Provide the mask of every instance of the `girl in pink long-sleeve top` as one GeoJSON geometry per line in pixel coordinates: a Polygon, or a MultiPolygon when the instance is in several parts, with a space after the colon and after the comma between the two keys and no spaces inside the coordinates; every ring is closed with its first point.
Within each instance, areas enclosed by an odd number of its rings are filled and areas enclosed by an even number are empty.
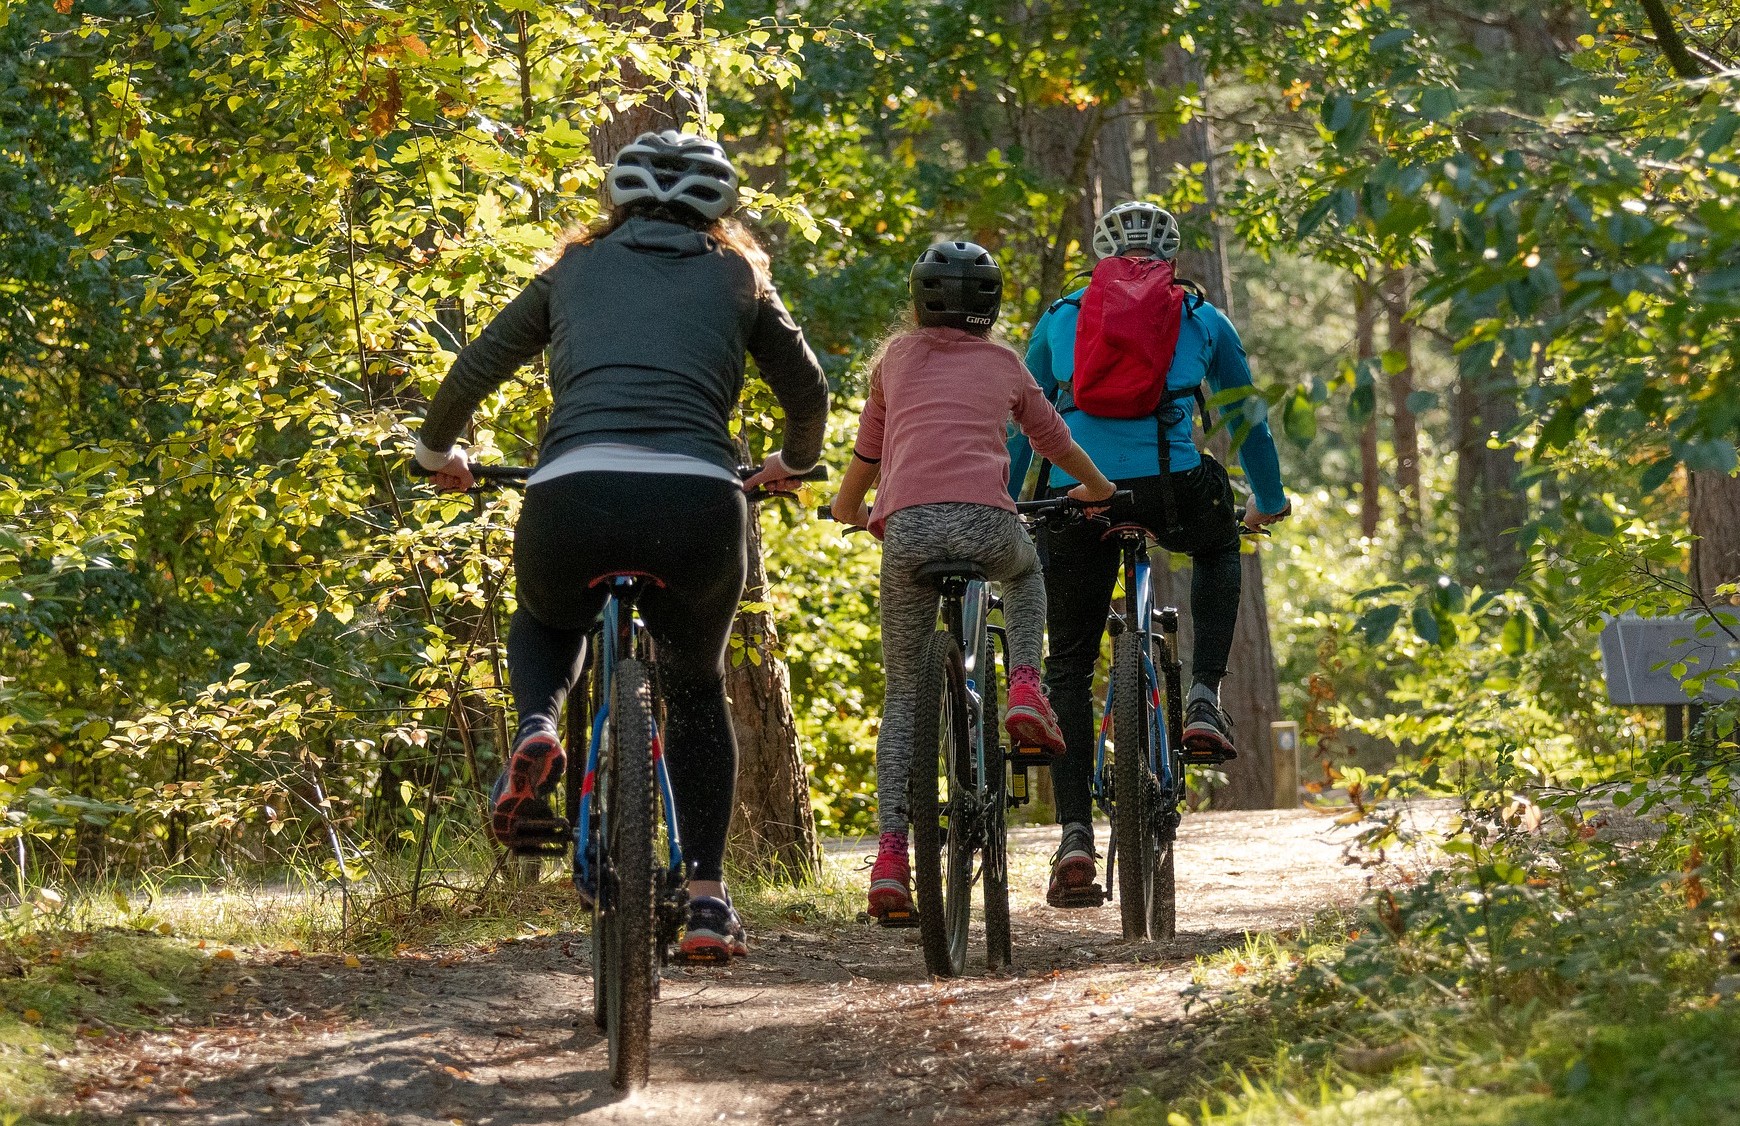
{"type": "Polygon", "coordinates": [[[945,559],[973,560],[1000,586],[1011,661],[1007,729],[1018,742],[1063,752],[1063,738],[1039,680],[1046,606],[1041,563],[1006,491],[1010,469],[1005,426],[1012,417],[1037,451],[1082,483],[1070,495],[1087,502],[1107,499],[1115,488],[1072,440],[1069,430],[1011,347],[989,338],[1002,300],[1001,272],[987,251],[972,243],[952,242],[930,247],[911,271],[916,328],[893,335],[872,361],[870,394],[862,414],[852,460],[832,509],[838,520],[869,528],[884,544],[881,578],[881,611],[886,693],[876,761],[880,840],[869,895],[869,912],[880,919],[892,911],[912,911],[908,849],[907,777],[911,762],[918,664],[938,611],[938,591],[917,576],[923,565],[945,559]],[[873,515],[864,502],[871,485],[878,485],[873,515]]]}

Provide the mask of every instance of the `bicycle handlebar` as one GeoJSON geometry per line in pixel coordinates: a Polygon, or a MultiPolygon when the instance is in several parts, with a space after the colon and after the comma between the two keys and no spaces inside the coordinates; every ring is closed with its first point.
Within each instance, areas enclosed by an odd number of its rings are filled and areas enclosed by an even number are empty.
{"type": "MultiPolygon", "coordinates": [[[[535,472],[535,467],[471,463],[470,470],[479,488],[491,485],[507,486],[524,485],[535,472]]],[[[804,472],[785,479],[806,482],[820,482],[830,479],[827,466],[819,464],[804,472]]],[[[748,494],[749,501],[755,502],[775,497],[787,497],[792,495],[781,491],[758,488],[748,494]]],[[[424,478],[432,477],[434,473],[413,460],[408,467],[411,475],[424,478]]],[[[759,466],[737,466],[736,471],[740,479],[746,480],[760,471],[759,466]]]]}

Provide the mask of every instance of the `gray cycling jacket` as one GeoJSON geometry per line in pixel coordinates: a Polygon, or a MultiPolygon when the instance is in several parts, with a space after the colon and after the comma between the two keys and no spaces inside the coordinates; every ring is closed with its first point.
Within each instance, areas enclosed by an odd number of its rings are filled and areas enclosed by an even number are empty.
{"type": "Polygon", "coordinates": [[[555,265],[537,277],[462,351],[431,402],[419,440],[433,452],[450,449],[479,403],[519,367],[547,349],[554,405],[539,457],[544,462],[580,445],[612,442],[700,458],[731,469],[739,461],[728,429],[742,390],[747,352],[786,412],[782,457],[794,472],[812,468],[819,456],[829,408],[824,371],[775,292],[758,289],[750,263],[703,233],[680,224],[642,217],[629,220],[605,238],[569,248],[555,265]]]}

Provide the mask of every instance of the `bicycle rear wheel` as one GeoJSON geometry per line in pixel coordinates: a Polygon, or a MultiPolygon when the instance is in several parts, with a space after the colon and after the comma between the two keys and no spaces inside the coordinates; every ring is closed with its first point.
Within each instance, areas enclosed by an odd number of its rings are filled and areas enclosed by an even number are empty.
{"type": "Polygon", "coordinates": [[[919,667],[912,756],[909,771],[909,806],[913,828],[914,876],[922,942],[928,973],[943,977],[958,976],[965,967],[971,904],[972,845],[962,809],[961,767],[967,755],[967,720],[964,665],[959,645],[949,633],[938,630],[927,640],[919,667]]]}
{"type": "Polygon", "coordinates": [[[655,954],[653,842],[654,802],[652,754],[653,722],[652,700],[647,668],[638,660],[626,660],[617,665],[610,721],[609,763],[601,765],[606,821],[605,847],[611,878],[602,882],[599,899],[601,906],[602,957],[595,972],[603,977],[611,1080],[617,1089],[633,1089],[645,1085],[650,1064],[651,1012],[657,966],[655,954]]]}
{"type": "Polygon", "coordinates": [[[1143,940],[1149,936],[1149,901],[1152,890],[1155,859],[1150,828],[1148,780],[1149,705],[1140,634],[1128,630],[1117,637],[1113,647],[1113,729],[1115,738],[1113,832],[1119,861],[1117,879],[1123,935],[1126,940],[1143,940]]]}
{"type": "Polygon", "coordinates": [[[998,673],[993,644],[988,638],[986,648],[980,658],[983,668],[981,679],[985,747],[984,812],[983,896],[988,969],[1012,965],[1012,946],[1006,830],[1007,777],[1008,765],[1002,742],[1003,735],[998,673]]]}

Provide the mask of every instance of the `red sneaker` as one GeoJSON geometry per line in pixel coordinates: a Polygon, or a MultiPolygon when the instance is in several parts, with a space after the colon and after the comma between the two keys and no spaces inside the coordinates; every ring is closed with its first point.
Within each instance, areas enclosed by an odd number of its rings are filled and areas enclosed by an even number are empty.
{"type": "Polygon", "coordinates": [[[908,837],[905,833],[883,832],[879,839],[879,851],[871,871],[868,913],[878,919],[885,919],[891,912],[911,915],[914,909],[910,885],[910,870],[908,856],[908,837]]]}
{"type": "Polygon", "coordinates": [[[500,844],[512,848],[525,822],[550,821],[553,815],[548,799],[555,790],[566,768],[566,757],[563,747],[553,736],[539,732],[526,737],[515,746],[506,767],[498,777],[492,790],[491,834],[500,844]]]}
{"type": "Polygon", "coordinates": [[[1005,720],[1005,729],[1017,746],[1038,746],[1059,757],[1065,752],[1065,743],[1058,721],[1042,687],[1038,671],[1030,666],[1020,666],[1013,671],[1010,682],[1008,711],[1005,720]]]}

